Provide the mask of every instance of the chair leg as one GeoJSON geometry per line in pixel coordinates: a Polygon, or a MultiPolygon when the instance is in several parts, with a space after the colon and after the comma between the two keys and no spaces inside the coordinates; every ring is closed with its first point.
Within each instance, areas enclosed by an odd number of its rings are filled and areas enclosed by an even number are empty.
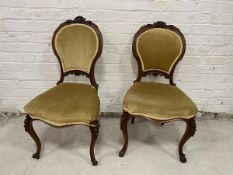
{"type": "Polygon", "coordinates": [[[132,117],[131,122],[133,125],[135,122],[135,117],[132,117]]]}
{"type": "Polygon", "coordinates": [[[121,123],[120,125],[122,126],[120,126],[124,136],[124,143],[123,147],[119,153],[119,156],[122,157],[123,157],[126,151],[128,144],[128,136],[127,125],[130,118],[130,117],[129,113],[125,112],[123,112],[121,119],[121,123]]]}
{"type": "Polygon", "coordinates": [[[90,155],[93,167],[94,165],[95,167],[98,163],[95,158],[94,147],[98,136],[99,130],[99,125],[100,127],[99,123],[95,126],[90,126],[91,136],[91,140],[90,151],[90,155]]]}
{"type": "Polygon", "coordinates": [[[188,141],[190,137],[194,136],[194,135],[196,131],[196,125],[195,120],[196,119],[192,118],[190,119],[189,119],[185,121],[186,123],[186,130],[181,140],[180,139],[179,148],[179,152],[180,162],[185,163],[186,161],[186,157],[184,153],[183,152],[183,148],[184,144],[188,141]]]}
{"type": "Polygon", "coordinates": [[[32,156],[32,157],[36,159],[39,159],[40,157],[41,147],[41,143],[39,138],[33,128],[32,119],[29,115],[27,115],[25,120],[24,123],[25,131],[29,133],[29,134],[35,142],[37,146],[36,154],[35,152],[32,156]]]}

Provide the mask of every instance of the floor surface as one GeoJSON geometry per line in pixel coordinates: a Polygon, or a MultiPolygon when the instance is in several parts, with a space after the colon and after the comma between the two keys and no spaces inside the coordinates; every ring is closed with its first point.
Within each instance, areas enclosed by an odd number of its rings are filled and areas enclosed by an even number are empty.
{"type": "Polygon", "coordinates": [[[177,122],[169,123],[163,126],[156,125],[150,122],[140,119],[136,119],[135,125],[129,124],[129,146],[124,158],[118,157],[118,153],[121,148],[123,140],[121,132],[119,128],[119,118],[102,118],[100,132],[95,149],[96,153],[96,157],[99,163],[96,167],[92,166],[89,155],[90,133],[89,129],[83,126],[76,126],[64,128],[52,128],[40,122],[35,122],[34,127],[42,141],[42,147],[41,158],[38,160],[30,158],[36,148],[34,142],[25,131],[23,125],[24,117],[16,118],[8,120],[0,117],[0,175],[50,175],[54,174],[59,175],[118,175],[206,175],[232,175],[233,171],[233,121],[225,119],[213,120],[197,120],[197,130],[196,135],[187,142],[184,148],[187,158],[187,164],[180,163],[178,157],[177,145],[184,131],[185,125],[181,122],[177,122]]]}

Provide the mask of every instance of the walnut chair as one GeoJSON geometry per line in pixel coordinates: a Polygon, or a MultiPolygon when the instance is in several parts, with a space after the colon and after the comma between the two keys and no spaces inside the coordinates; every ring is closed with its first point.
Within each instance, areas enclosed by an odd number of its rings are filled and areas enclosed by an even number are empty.
{"type": "Polygon", "coordinates": [[[121,119],[121,127],[124,137],[124,143],[123,147],[119,153],[119,157],[123,157],[126,151],[128,143],[128,138],[127,123],[131,117],[133,124],[135,117],[139,117],[150,120],[150,121],[159,123],[162,125],[165,123],[178,120],[186,122],[186,130],[179,144],[179,151],[180,161],[184,163],[186,162],[186,158],[183,152],[183,146],[190,137],[194,135],[196,130],[195,117],[197,112],[197,108],[193,101],[183,92],[177,87],[173,81],[173,76],[174,70],[178,62],[183,58],[186,48],[186,44],[184,36],[178,28],[172,25],[168,25],[165,23],[160,21],[153,24],[149,24],[141,27],[135,35],[133,40],[132,47],[133,54],[138,64],[138,74],[137,78],[127,92],[124,98],[123,107],[123,113],[121,119]],[[165,76],[165,78],[169,79],[169,84],[150,82],[141,82],[141,78],[147,75],[157,76],[160,75],[165,76]]]}
{"type": "Polygon", "coordinates": [[[60,80],[56,83],[58,85],[50,89],[31,100],[24,108],[26,114],[25,125],[25,129],[30,135],[36,143],[37,147],[36,153],[33,154],[32,157],[38,159],[40,158],[41,144],[40,140],[33,128],[32,121],[38,120],[46,123],[54,127],[63,127],[75,125],[84,125],[90,128],[91,134],[90,155],[93,166],[98,164],[95,158],[94,151],[94,146],[98,135],[99,127],[100,102],[97,93],[98,85],[95,80],[94,73],[95,63],[101,54],[103,45],[102,36],[96,24],[95,24],[90,21],[86,21],[84,17],[79,16],[72,20],[68,20],[62,23],[54,32],[52,40],[52,45],[54,53],[58,59],[60,64],[61,72],[60,80]],[[80,83],[72,83],[64,82],[64,77],[68,75],[68,74],[83,75],[90,79],[91,85],[80,83]]]}

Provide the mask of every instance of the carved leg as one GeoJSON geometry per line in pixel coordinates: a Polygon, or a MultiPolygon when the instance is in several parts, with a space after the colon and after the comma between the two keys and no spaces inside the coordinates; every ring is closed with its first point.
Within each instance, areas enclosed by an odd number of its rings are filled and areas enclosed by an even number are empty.
{"type": "Polygon", "coordinates": [[[196,129],[196,125],[195,120],[196,119],[192,118],[188,120],[186,120],[186,130],[179,144],[179,150],[180,162],[184,163],[186,162],[186,158],[184,153],[183,152],[183,147],[186,142],[187,142],[190,137],[194,136],[196,129]]]}
{"type": "Polygon", "coordinates": [[[128,121],[130,118],[130,117],[129,113],[125,112],[124,111],[121,118],[121,122],[120,126],[121,124],[121,129],[123,133],[124,137],[124,143],[123,147],[119,153],[119,156],[122,157],[123,157],[126,151],[128,144],[128,134],[127,127],[128,121]]]}
{"type": "Polygon", "coordinates": [[[135,122],[135,117],[132,117],[131,122],[133,125],[135,122]]]}
{"type": "Polygon", "coordinates": [[[32,156],[32,157],[36,159],[39,159],[40,158],[41,144],[40,140],[33,128],[32,121],[33,121],[31,117],[28,115],[27,115],[25,120],[24,123],[25,131],[29,133],[29,134],[35,142],[37,146],[36,154],[35,152],[32,156]]]}
{"type": "Polygon", "coordinates": [[[98,163],[95,158],[94,149],[95,144],[98,136],[99,130],[99,126],[100,126],[98,122],[97,122],[96,126],[92,126],[90,127],[91,135],[91,140],[90,151],[90,155],[92,163],[92,165],[96,166],[98,163]]]}

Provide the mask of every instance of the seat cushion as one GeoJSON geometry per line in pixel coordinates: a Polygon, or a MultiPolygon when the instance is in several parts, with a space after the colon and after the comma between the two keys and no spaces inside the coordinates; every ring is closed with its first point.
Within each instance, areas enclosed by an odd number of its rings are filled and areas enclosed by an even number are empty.
{"type": "Polygon", "coordinates": [[[57,126],[61,126],[65,125],[82,123],[87,124],[92,121],[98,120],[99,112],[99,104],[100,104],[96,89],[90,85],[86,84],[70,83],[62,83],[55,87],[50,89],[31,100],[24,108],[25,112],[30,115],[34,119],[39,119],[53,125],[57,126]]]}
{"type": "Polygon", "coordinates": [[[197,108],[193,101],[183,92],[175,86],[166,84],[159,83],[145,82],[137,82],[128,90],[125,96],[124,101],[124,110],[128,112],[133,115],[139,115],[158,120],[167,120],[171,119],[180,118],[188,119],[193,117],[197,112],[197,108]]]}

